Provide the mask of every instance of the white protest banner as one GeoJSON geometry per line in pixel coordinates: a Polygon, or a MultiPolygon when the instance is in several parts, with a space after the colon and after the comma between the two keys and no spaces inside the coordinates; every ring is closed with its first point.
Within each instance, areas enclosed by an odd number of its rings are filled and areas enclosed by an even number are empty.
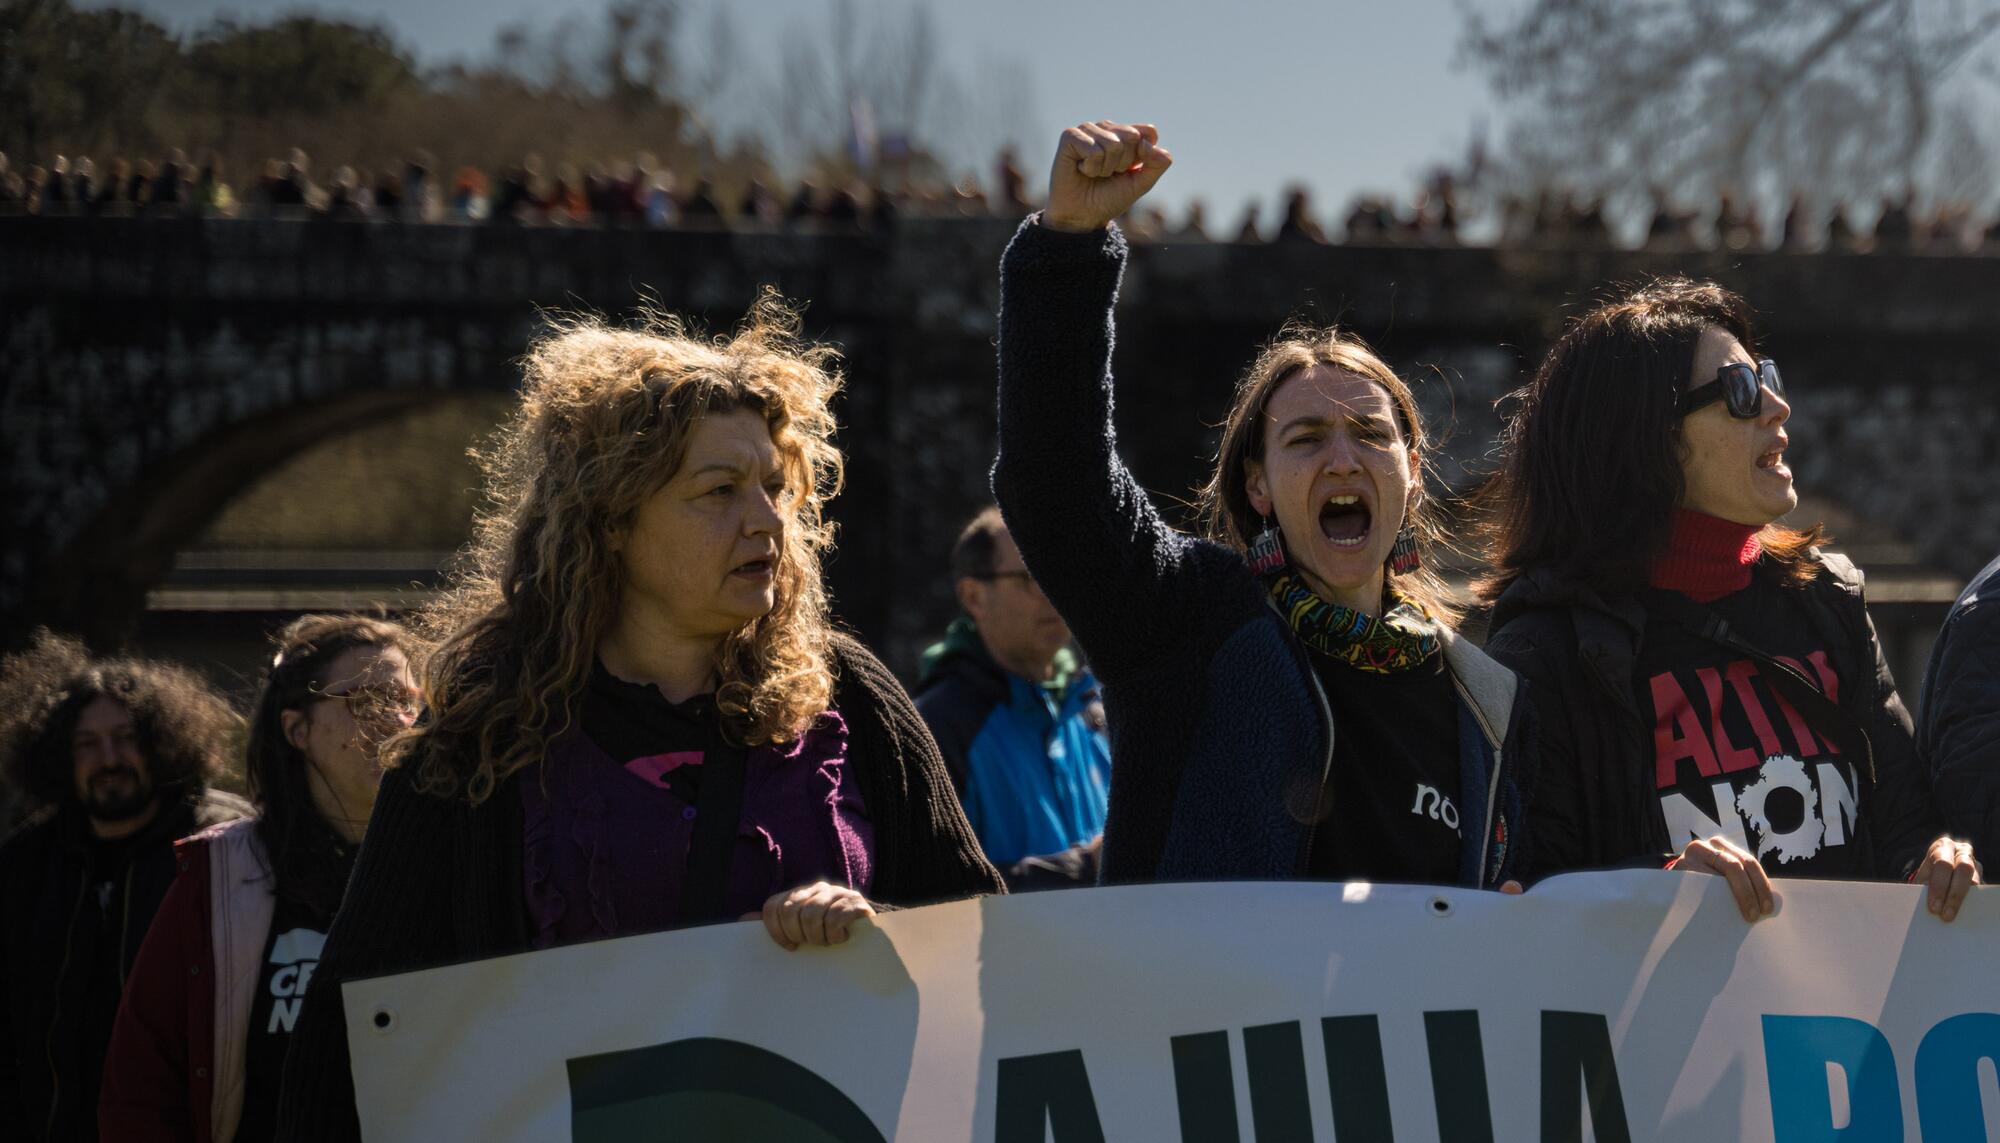
{"type": "Polygon", "coordinates": [[[1718,877],[1637,871],[1557,877],[1519,898],[1464,890],[1294,883],[1188,884],[1063,891],[889,913],[841,948],[781,951],[755,923],[628,938],[348,983],[344,995],[361,1116],[367,1140],[782,1140],[792,1143],[1176,1140],[1504,1143],[1524,1141],[2000,1141],[2000,896],[1978,889],[1951,926],[1927,914],[1917,887],[1784,881],[1778,916],[1745,925],[1718,877]]]}

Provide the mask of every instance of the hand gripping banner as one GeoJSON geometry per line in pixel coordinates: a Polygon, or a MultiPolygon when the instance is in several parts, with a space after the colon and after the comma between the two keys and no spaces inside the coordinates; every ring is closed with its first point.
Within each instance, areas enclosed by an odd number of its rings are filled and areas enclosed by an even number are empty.
{"type": "Polygon", "coordinates": [[[1559,876],[1518,898],[1456,889],[1291,883],[1209,883],[1076,890],[965,902],[885,914],[842,947],[783,952],[755,922],[628,938],[347,983],[344,996],[361,1117],[367,1140],[782,1140],[786,1143],[1204,1141],[1232,1143],[1476,1143],[1734,1140],[1782,1143],[2000,1141],[2000,898],[1976,889],[1954,924],[1937,922],[1916,887],[1781,881],[1777,916],[1746,925],[1717,877],[1635,871],[1559,876]]]}

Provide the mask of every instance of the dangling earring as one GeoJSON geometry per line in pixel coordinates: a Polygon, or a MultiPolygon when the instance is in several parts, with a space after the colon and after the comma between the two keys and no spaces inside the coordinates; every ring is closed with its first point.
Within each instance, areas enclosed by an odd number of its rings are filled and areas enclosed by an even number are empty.
{"type": "Polygon", "coordinates": [[[1247,553],[1248,564],[1253,573],[1263,575],[1283,569],[1288,563],[1282,544],[1282,535],[1270,517],[1265,517],[1265,528],[1255,537],[1247,553]]]}
{"type": "Polygon", "coordinates": [[[1388,562],[1389,571],[1393,574],[1406,574],[1417,570],[1421,565],[1421,557],[1418,549],[1415,531],[1413,527],[1406,525],[1398,534],[1390,551],[1388,562]]]}

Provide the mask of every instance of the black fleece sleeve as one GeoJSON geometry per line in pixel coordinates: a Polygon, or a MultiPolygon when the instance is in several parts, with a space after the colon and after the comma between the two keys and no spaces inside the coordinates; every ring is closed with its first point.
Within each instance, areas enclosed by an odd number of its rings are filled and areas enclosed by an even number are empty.
{"type": "Polygon", "coordinates": [[[1948,832],[1972,842],[1979,860],[1990,866],[2000,857],[2000,606],[1976,598],[1959,607],[1940,632],[1930,660],[1918,746],[1933,784],[1933,792],[1948,832]]]}
{"type": "Polygon", "coordinates": [[[891,793],[894,803],[873,800],[870,813],[893,813],[896,821],[877,821],[877,846],[895,846],[881,851],[882,867],[871,898],[889,906],[911,906],[1006,892],[1001,876],[989,862],[964,813],[939,750],[925,722],[895,676],[858,641],[843,636],[835,641],[840,673],[836,704],[849,723],[851,757],[869,759],[873,768],[867,789],[872,800],[891,793]]]}
{"type": "Polygon", "coordinates": [[[1126,242],[1115,226],[1085,235],[1052,231],[1032,215],[1017,232],[1002,259],[999,329],[999,450],[993,472],[994,494],[1025,563],[1107,682],[1159,656],[1165,641],[1186,637],[1192,624],[1182,621],[1195,590],[1200,546],[1168,525],[1117,454],[1111,368],[1114,335],[1113,311],[1126,255],[1126,242]]]}
{"type": "Polygon", "coordinates": [[[915,706],[934,739],[955,790],[963,803],[969,776],[969,761],[972,743],[986,712],[977,706],[962,687],[947,679],[914,697],[915,706]]]}

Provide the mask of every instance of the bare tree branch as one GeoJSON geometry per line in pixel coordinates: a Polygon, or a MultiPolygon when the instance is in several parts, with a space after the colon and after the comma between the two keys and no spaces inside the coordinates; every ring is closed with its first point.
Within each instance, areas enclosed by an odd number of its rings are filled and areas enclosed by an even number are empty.
{"type": "Polygon", "coordinates": [[[1956,193],[1989,194],[2000,181],[1990,161],[1983,179],[1971,177],[1965,150],[1990,156],[2000,124],[2000,0],[1531,0],[1506,18],[1482,14],[1462,0],[1461,58],[1483,73],[1509,113],[1510,139],[1496,163],[1506,184],[1526,191],[1558,184],[1609,195],[1631,210],[1659,188],[1668,194],[1704,196],[1735,187],[1770,202],[1806,185],[1829,197],[1861,198],[1948,181],[1956,193]]]}
{"type": "Polygon", "coordinates": [[[1843,42],[1856,33],[1873,17],[1889,8],[1894,0],[1868,0],[1849,8],[1780,73],[1768,79],[1759,76],[1758,84],[1762,96],[1755,111],[1743,117],[1728,146],[1726,160],[1731,171],[1743,171],[1750,144],[1777,104],[1788,95],[1843,42]]]}

